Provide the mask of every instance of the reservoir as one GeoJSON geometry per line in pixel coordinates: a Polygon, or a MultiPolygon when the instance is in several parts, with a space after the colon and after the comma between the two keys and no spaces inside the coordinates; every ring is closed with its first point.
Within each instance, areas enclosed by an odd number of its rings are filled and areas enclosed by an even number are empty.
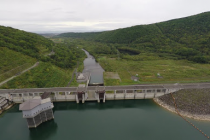
{"type": "Polygon", "coordinates": [[[83,73],[88,72],[91,74],[89,85],[103,85],[104,81],[103,83],[103,74],[104,70],[103,69],[99,64],[99,63],[96,62],[93,56],[89,54],[90,53],[85,50],[83,48],[83,52],[84,50],[86,54],[87,56],[88,57],[84,60],[83,64],[84,62],[84,68],[83,73]]]}
{"type": "MultiPolygon", "coordinates": [[[[87,102],[84,104],[77,104],[74,102],[66,102],[54,103],[54,115],[55,119],[41,124],[38,128],[28,129],[26,120],[22,118],[22,112],[18,111],[19,105],[16,105],[12,108],[0,116],[0,139],[3,140],[74,140],[203,140],[207,139],[203,135],[177,115],[167,111],[154,103],[153,100],[123,100],[119,101],[106,101],[106,103],[87,102]]],[[[199,121],[191,120],[197,127],[208,134],[210,129],[210,122],[199,121]]]]}

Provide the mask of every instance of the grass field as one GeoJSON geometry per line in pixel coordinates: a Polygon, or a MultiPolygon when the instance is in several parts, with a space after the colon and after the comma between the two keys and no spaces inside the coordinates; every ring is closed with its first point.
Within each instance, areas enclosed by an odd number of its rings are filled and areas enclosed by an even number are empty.
{"type": "Polygon", "coordinates": [[[3,47],[0,47],[0,82],[10,77],[11,77],[16,74],[34,65],[37,60],[28,56],[21,54],[23,53],[16,52],[7,48],[3,47]]]}
{"type": "Polygon", "coordinates": [[[190,62],[186,60],[156,60],[136,61],[120,59],[121,60],[105,57],[101,57],[97,60],[103,68],[104,68],[106,72],[110,71],[117,72],[121,79],[121,83],[119,80],[115,79],[106,78],[104,79],[105,85],[129,85],[133,84],[154,83],[182,83],[201,82],[205,82],[210,81],[210,64],[201,64],[190,62]],[[131,76],[135,76],[138,73],[139,81],[134,82],[136,81],[131,80],[131,76]],[[157,76],[159,72],[160,76],[157,76]]]}
{"type": "MultiPolygon", "coordinates": [[[[15,78],[4,85],[0,88],[8,89],[6,88],[34,88],[53,87],[66,87],[71,78],[72,74],[74,69],[70,70],[65,70],[55,66],[50,63],[48,63],[40,62],[39,66],[23,74],[22,75],[15,78]]],[[[75,78],[74,79],[70,86],[78,86],[78,85],[75,78]]]]}

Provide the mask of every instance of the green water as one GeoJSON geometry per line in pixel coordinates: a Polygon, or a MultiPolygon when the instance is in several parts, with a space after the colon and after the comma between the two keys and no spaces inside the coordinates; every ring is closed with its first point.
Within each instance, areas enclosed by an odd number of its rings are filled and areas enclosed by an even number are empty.
{"type": "MultiPolygon", "coordinates": [[[[55,119],[42,124],[38,127],[34,129],[28,129],[27,127],[26,120],[22,118],[22,113],[18,109],[18,105],[15,106],[2,115],[0,117],[0,140],[205,140],[206,138],[180,117],[163,109],[155,104],[152,100],[123,100],[121,101],[106,101],[106,103],[87,102],[84,104],[77,104],[74,102],[68,102],[54,103],[54,113],[55,119]]],[[[210,134],[210,122],[202,122],[190,120],[202,130],[208,134],[210,134]]]]}

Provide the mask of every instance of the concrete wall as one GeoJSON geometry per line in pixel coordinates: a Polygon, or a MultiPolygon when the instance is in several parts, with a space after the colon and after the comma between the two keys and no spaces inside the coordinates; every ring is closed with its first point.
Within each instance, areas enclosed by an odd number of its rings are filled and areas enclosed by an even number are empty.
{"type": "Polygon", "coordinates": [[[113,97],[116,95],[112,94],[105,94],[106,100],[112,100],[116,97],[113,97]]]}
{"type": "Polygon", "coordinates": [[[76,101],[76,95],[55,95],[52,101],[59,101],[57,102],[62,101],[76,101]]]}
{"type": "Polygon", "coordinates": [[[111,93],[106,94],[106,100],[117,100],[132,99],[151,99],[165,95],[167,93],[162,92],[154,93],[156,92],[152,92],[148,93],[115,93],[115,94],[113,93],[109,94],[111,93]]]}
{"type": "MultiPolygon", "coordinates": [[[[177,91],[181,89],[165,89],[161,88],[163,89],[134,89],[125,90],[119,89],[120,90],[115,90],[105,91],[107,92],[105,96],[106,100],[116,100],[133,99],[151,99],[157,97],[162,96],[166,94],[172,93],[177,91]]],[[[17,103],[21,103],[29,99],[32,99],[33,97],[40,96],[40,93],[1,93],[0,96],[5,97],[5,98],[15,102],[17,103]]],[[[57,101],[77,101],[76,96],[76,94],[72,94],[70,93],[75,91],[62,92],[62,91],[60,92],[56,92],[52,93],[50,97],[52,101],[56,102],[57,101]],[[63,94],[60,94],[61,93],[63,94]]],[[[84,101],[89,100],[88,96],[87,91],[84,98],[84,101]]],[[[96,101],[98,100],[98,96],[96,94],[95,97],[94,97],[96,101]]],[[[93,91],[95,91],[94,89],[93,91]]]]}

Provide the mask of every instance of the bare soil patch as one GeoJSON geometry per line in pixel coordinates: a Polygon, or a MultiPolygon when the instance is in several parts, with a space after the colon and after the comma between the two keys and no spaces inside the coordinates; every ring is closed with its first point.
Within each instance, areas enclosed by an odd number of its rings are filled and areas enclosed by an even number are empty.
{"type": "Polygon", "coordinates": [[[121,80],[117,72],[105,72],[104,75],[106,79],[119,79],[121,82],[121,80]]]}

